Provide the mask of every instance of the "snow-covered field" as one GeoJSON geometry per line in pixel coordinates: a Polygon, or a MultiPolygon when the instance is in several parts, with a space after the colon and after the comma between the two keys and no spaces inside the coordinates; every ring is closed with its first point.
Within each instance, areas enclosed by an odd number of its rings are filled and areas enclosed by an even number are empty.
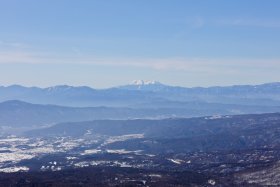
{"type": "MultiPolygon", "coordinates": [[[[0,172],[9,172],[28,171],[30,168],[23,166],[18,166],[18,162],[19,163],[23,161],[28,160],[47,155],[57,154],[62,153],[67,154],[74,153],[81,156],[90,155],[101,153],[126,154],[129,153],[138,153],[142,151],[129,151],[122,149],[105,149],[104,147],[109,144],[120,141],[125,141],[129,139],[141,138],[144,136],[141,134],[132,134],[128,135],[111,137],[107,137],[93,136],[89,138],[89,134],[88,134],[81,138],[66,137],[46,138],[33,138],[10,136],[0,138],[0,172]],[[99,146],[95,148],[91,148],[92,144],[93,145],[99,146]]],[[[49,169],[54,170],[60,170],[61,168],[53,164],[43,166],[42,164],[41,170],[45,170],[49,169]]],[[[94,162],[86,164],[80,163],[75,164],[76,167],[87,165],[96,165],[101,164],[98,162],[94,162]]],[[[73,156],[67,156],[66,159],[71,160],[78,158],[73,156]]]]}

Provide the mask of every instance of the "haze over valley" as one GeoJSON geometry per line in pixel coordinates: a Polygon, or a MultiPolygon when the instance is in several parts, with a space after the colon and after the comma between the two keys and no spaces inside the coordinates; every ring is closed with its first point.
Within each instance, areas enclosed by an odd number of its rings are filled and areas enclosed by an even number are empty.
{"type": "Polygon", "coordinates": [[[0,137],[0,172],[9,173],[0,177],[0,184],[24,185],[35,184],[40,186],[53,178],[53,172],[66,177],[74,181],[62,178],[55,179],[51,184],[84,185],[102,185],[100,186],[127,184],[144,186],[149,185],[156,186],[160,185],[171,186],[176,184],[186,186],[192,185],[209,186],[232,186],[260,184],[266,185],[279,184],[278,176],[279,158],[280,107],[279,103],[280,83],[270,83],[259,85],[233,86],[226,87],[190,88],[168,86],[154,81],[135,81],[131,84],[102,90],[85,87],[59,86],[46,88],[15,86],[1,87],[0,120],[1,133],[0,137]],[[105,170],[104,177],[100,180],[93,176],[88,179],[83,177],[90,175],[98,175],[100,169],[105,170]],[[21,172],[16,177],[14,172],[21,172]],[[79,181],[76,175],[81,175],[79,181]]]}
{"type": "Polygon", "coordinates": [[[0,0],[0,187],[213,187],[272,187],[280,186],[280,0],[236,0],[232,1],[216,0],[120,0],[50,0],[46,1],[30,0],[0,0]]]}

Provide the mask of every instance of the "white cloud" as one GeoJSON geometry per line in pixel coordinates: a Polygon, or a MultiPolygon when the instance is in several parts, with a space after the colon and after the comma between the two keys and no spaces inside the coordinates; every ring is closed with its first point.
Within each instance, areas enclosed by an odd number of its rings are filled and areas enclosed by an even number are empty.
{"type": "Polygon", "coordinates": [[[25,63],[44,64],[89,64],[114,67],[115,66],[122,67],[120,66],[129,67],[146,68],[153,69],[159,71],[179,71],[205,73],[214,72],[221,73],[235,73],[241,71],[258,71],[267,70],[265,71],[274,70],[280,70],[280,59],[227,59],[193,58],[100,58],[92,56],[79,55],[67,56],[58,56],[54,54],[38,54],[29,52],[9,51],[11,52],[5,51],[7,52],[0,52],[0,63],[20,63],[27,64],[25,63]]]}

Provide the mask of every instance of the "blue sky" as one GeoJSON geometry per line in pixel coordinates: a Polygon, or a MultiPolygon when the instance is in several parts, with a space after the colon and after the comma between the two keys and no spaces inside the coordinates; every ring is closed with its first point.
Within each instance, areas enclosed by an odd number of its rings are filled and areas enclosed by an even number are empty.
{"type": "Polygon", "coordinates": [[[236,0],[232,1],[218,0],[94,0],[50,0],[46,1],[30,0],[1,0],[0,5],[0,85],[19,84],[44,87],[58,84],[85,85],[97,88],[104,88],[128,83],[136,79],[157,80],[167,84],[191,87],[196,86],[228,85],[237,84],[254,84],[280,81],[280,0],[236,0]]]}

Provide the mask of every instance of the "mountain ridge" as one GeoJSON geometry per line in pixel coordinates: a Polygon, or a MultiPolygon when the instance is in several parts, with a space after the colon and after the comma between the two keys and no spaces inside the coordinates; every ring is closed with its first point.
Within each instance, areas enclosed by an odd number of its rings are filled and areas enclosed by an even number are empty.
{"type": "Polygon", "coordinates": [[[264,113],[280,112],[280,106],[276,107],[232,105],[213,103],[192,102],[182,103],[160,103],[156,106],[149,106],[152,104],[146,104],[142,107],[133,108],[125,107],[108,107],[104,106],[94,107],[75,107],[61,106],[48,104],[44,105],[40,104],[33,104],[17,100],[11,100],[0,103],[0,127],[18,128],[27,127],[38,128],[47,125],[70,121],[74,122],[91,120],[112,119],[118,120],[137,119],[153,119],[176,118],[185,118],[205,116],[230,115],[241,114],[264,113]]]}
{"type": "Polygon", "coordinates": [[[255,85],[240,85],[221,87],[222,86],[210,87],[197,87],[189,88],[177,86],[169,86],[156,81],[142,81],[135,81],[131,84],[105,89],[96,89],[86,86],[77,86],[79,87],[65,85],[61,85],[44,88],[34,87],[25,87],[20,85],[0,86],[0,102],[11,100],[19,100],[31,103],[60,105],[64,106],[83,107],[105,106],[114,107],[124,107],[137,106],[146,103],[152,103],[162,101],[188,102],[197,101],[213,103],[231,104],[252,105],[276,106],[280,106],[280,83],[278,82],[255,85]]]}
{"type": "Polygon", "coordinates": [[[197,86],[189,87],[177,85],[171,85],[165,84],[159,81],[153,80],[145,80],[139,79],[141,80],[133,80],[133,81],[129,83],[124,85],[120,85],[104,88],[96,88],[88,86],[83,85],[79,86],[73,86],[66,84],[60,84],[52,86],[45,87],[35,86],[26,86],[18,84],[13,84],[5,86],[1,85],[0,84],[0,88],[10,88],[14,87],[21,88],[33,88],[44,89],[63,88],[63,87],[68,88],[86,88],[94,90],[105,90],[114,88],[118,88],[127,86],[140,85],[160,85],[165,86],[178,88],[195,89],[199,88],[200,89],[222,88],[239,87],[249,87],[268,86],[276,86],[280,88],[280,81],[278,82],[269,82],[257,84],[238,84],[219,86],[197,86]]]}

